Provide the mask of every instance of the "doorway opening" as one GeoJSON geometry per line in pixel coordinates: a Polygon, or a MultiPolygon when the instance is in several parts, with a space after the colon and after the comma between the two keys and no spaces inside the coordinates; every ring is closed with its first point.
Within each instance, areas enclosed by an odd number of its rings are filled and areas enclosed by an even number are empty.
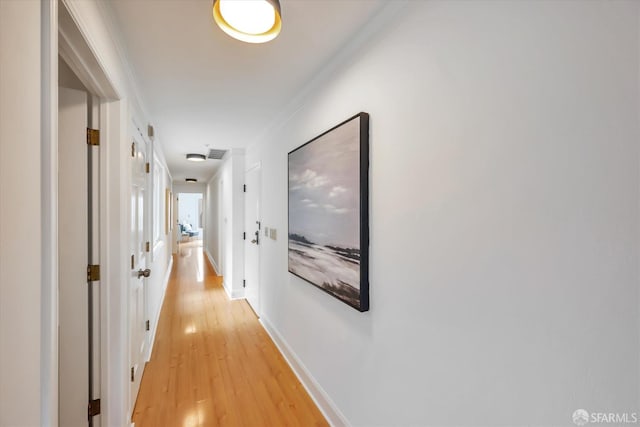
{"type": "Polygon", "coordinates": [[[58,412],[60,425],[85,425],[96,427],[100,425],[100,412],[97,408],[100,392],[101,367],[100,350],[101,341],[99,273],[100,255],[99,188],[100,184],[99,115],[100,102],[98,96],[84,85],[62,56],[58,60],[58,253],[58,302],[59,312],[58,345],[59,393],[58,412]],[[87,404],[91,415],[87,418],[87,404]],[[89,144],[90,135],[95,137],[89,144]]]}
{"type": "Polygon", "coordinates": [[[203,236],[204,232],[203,197],[203,193],[178,193],[178,244],[189,243],[190,246],[202,246],[203,236]]]}

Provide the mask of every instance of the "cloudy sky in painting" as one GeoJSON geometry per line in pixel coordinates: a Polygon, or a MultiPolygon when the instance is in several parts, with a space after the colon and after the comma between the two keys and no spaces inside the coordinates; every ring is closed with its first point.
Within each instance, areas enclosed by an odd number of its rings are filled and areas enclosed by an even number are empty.
{"type": "Polygon", "coordinates": [[[352,248],[359,248],[359,135],[360,119],[356,118],[305,146],[289,154],[289,232],[302,235],[315,243],[336,245],[352,248]]]}

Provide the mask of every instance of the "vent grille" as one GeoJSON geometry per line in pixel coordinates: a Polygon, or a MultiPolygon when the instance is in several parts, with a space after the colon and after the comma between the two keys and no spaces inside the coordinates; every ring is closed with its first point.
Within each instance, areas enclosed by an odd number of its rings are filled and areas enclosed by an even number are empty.
{"type": "Polygon", "coordinates": [[[210,149],[207,158],[211,159],[215,159],[219,160],[223,158],[227,150],[214,149],[210,149]]]}

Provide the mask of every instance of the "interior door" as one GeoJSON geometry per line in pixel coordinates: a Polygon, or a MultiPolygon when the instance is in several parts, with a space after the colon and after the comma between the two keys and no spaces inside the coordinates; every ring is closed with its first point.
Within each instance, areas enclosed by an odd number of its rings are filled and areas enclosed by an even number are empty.
{"type": "Polygon", "coordinates": [[[261,169],[260,165],[256,165],[246,172],[245,179],[246,186],[245,197],[245,230],[246,234],[245,245],[245,297],[257,315],[260,316],[259,272],[260,264],[260,255],[259,246],[266,237],[262,232],[260,209],[261,169]]]}
{"type": "Polygon", "coordinates": [[[59,426],[88,426],[87,406],[90,398],[89,359],[90,355],[89,330],[89,289],[87,278],[89,230],[88,199],[88,151],[86,139],[88,111],[86,92],[59,87],[58,162],[58,188],[59,296],[59,426]]]}
{"type": "Polygon", "coordinates": [[[133,410],[139,389],[147,348],[145,317],[145,292],[146,278],[151,273],[147,268],[146,246],[147,242],[147,221],[145,221],[145,208],[147,204],[147,177],[146,170],[147,156],[146,143],[140,138],[135,137],[131,149],[131,225],[130,243],[131,253],[131,271],[129,287],[129,326],[130,348],[130,379],[131,383],[130,396],[130,405],[133,410]]]}

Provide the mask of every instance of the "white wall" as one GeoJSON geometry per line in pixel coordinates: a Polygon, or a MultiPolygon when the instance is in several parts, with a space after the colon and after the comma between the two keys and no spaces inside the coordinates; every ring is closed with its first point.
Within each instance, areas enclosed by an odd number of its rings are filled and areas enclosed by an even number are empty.
{"type": "Polygon", "coordinates": [[[639,412],[639,153],[639,2],[540,2],[431,2],[408,2],[385,30],[359,49],[310,94],[285,124],[247,152],[247,164],[262,160],[264,226],[278,228],[280,239],[262,245],[262,320],[280,336],[349,422],[355,426],[462,425],[571,425],[572,411],[639,412]],[[361,110],[371,113],[370,244],[371,311],[360,313],[287,272],[287,152],[361,110]]]}
{"type": "Polygon", "coordinates": [[[204,250],[219,275],[220,271],[219,264],[220,262],[220,232],[219,228],[220,214],[220,199],[221,194],[219,190],[220,187],[219,174],[216,174],[207,184],[206,188],[205,205],[205,212],[204,243],[204,250]]]}
{"type": "Polygon", "coordinates": [[[198,193],[203,194],[206,188],[206,184],[200,183],[188,183],[180,181],[174,181],[173,185],[174,191],[176,195],[180,193],[198,193]]]}
{"type": "Polygon", "coordinates": [[[41,225],[45,223],[41,215],[43,191],[40,169],[41,155],[41,100],[42,94],[41,75],[41,2],[24,2],[0,1],[0,426],[35,426],[41,423],[41,392],[45,395],[49,391],[41,387],[41,339],[44,332],[41,328],[41,286],[49,282],[41,276],[45,273],[41,256],[43,241],[41,225]]]}
{"type": "Polygon", "coordinates": [[[219,170],[207,184],[206,189],[207,196],[206,227],[204,240],[205,250],[218,272],[224,276],[223,285],[230,298],[240,298],[244,296],[243,280],[244,276],[244,242],[242,236],[244,229],[244,195],[243,191],[244,177],[244,149],[232,149],[226,153],[219,170]]]}

